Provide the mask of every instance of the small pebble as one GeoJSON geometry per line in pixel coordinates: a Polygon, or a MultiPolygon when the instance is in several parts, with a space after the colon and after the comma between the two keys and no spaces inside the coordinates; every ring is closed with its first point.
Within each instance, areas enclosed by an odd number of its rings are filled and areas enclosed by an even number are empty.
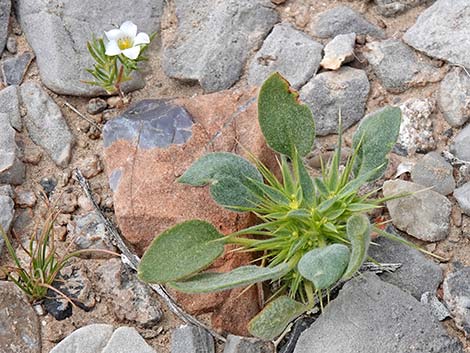
{"type": "Polygon", "coordinates": [[[121,98],[118,96],[111,96],[113,97],[109,97],[106,102],[110,108],[118,108],[122,107],[123,103],[121,98]]]}
{"type": "Polygon", "coordinates": [[[43,155],[40,149],[38,148],[26,148],[24,152],[23,158],[22,158],[24,162],[33,165],[38,165],[39,163],[42,159],[43,155]]]}
{"type": "Polygon", "coordinates": [[[7,40],[6,47],[7,51],[11,53],[12,54],[16,54],[17,52],[17,44],[16,37],[12,35],[10,35],[7,40]]]}
{"type": "Polygon", "coordinates": [[[71,192],[66,192],[62,194],[59,205],[59,208],[62,213],[67,213],[69,214],[74,212],[78,205],[77,200],[77,198],[75,194],[71,192]]]}
{"type": "Polygon", "coordinates": [[[93,210],[94,208],[93,204],[91,202],[85,195],[82,195],[78,197],[78,207],[82,210],[88,212],[93,210]]]}
{"type": "Polygon", "coordinates": [[[34,207],[37,201],[37,198],[34,192],[26,190],[25,190],[21,187],[17,187],[15,190],[15,204],[21,208],[30,208],[34,207]]]}
{"type": "Polygon", "coordinates": [[[85,178],[89,179],[94,177],[101,173],[103,169],[100,159],[98,155],[94,155],[90,157],[81,162],[79,168],[85,178]]]}
{"type": "Polygon", "coordinates": [[[104,99],[98,98],[92,98],[88,103],[87,107],[87,111],[88,113],[94,115],[103,112],[107,107],[107,103],[104,99]]]}
{"type": "Polygon", "coordinates": [[[47,196],[50,197],[50,196],[55,189],[57,185],[57,181],[55,178],[51,177],[45,177],[40,180],[40,184],[42,187],[47,196]]]}
{"type": "Polygon", "coordinates": [[[88,132],[88,136],[91,140],[95,140],[99,139],[101,135],[101,131],[96,127],[92,125],[90,128],[90,130],[88,132]]]}

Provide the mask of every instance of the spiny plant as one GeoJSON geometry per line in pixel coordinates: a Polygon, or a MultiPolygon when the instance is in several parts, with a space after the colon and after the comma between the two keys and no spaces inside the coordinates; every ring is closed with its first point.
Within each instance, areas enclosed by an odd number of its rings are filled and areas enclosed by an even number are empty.
{"type": "Polygon", "coordinates": [[[342,136],[340,127],[337,147],[334,155],[327,165],[322,166],[321,177],[311,178],[302,159],[312,150],[315,136],[315,126],[312,111],[298,100],[298,93],[292,90],[280,74],[274,73],[263,83],[258,98],[258,114],[259,124],[268,145],[279,154],[280,179],[266,166],[250,154],[251,162],[237,155],[221,152],[210,153],[197,160],[177,181],[199,187],[209,185],[211,195],[218,204],[232,211],[254,213],[260,222],[252,227],[224,236],[210,223],[200,220],[190,220],[174,226],[156,237],[145,253],[139,267],[139,276],[144,282],[165,284],[185,293],[204,293],[251,285],[263,281],[274,281],[279,288],[266,306],[249,324],[250,334],[265,339],[272,339],[282,333],[288,323],[303,313],[312,309],[318,299],[339,281],[349,279],[355,275],[367,257],[371,231],[394,238],[376,225],[371,225],[366,214],[392,198],[372,198],[380,189],[364,194],[360,192],[362,186],[381,177],[388,163],[387,156],[396,142],[400,130],[401,113],[399,108],[387,107],[363,119],[353,137],[353,152],[344,166],[340,166],[342,136]],[[224,252],[224,244],[237,244],[240,251],[250,251],[259,254],[258,265],[243,266],[226,273],[204,272],[207,267],[224,252]]]}

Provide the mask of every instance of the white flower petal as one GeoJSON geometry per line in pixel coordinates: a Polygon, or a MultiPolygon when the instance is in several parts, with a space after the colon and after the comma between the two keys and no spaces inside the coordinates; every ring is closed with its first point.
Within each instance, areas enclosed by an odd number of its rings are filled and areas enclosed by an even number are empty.
{"type": "Polygon", "coordinates": [[[150,39],[147,33],[141,32],[142,33],[138,33],[134,40],[134,45],[146,44],[150,43],[150,39]]]}
{"type": "Polygon", "coordinates": [[[136,36],[137,32],[137,26],[133,23],[130,21],[126,21],[120,26],[120,30],[127,36],[133,39],[136,36]]]}
{"type": "Polygon", "coordinates": [[[106,50],[105,53],[108,56],[114,56],[119,54],[122,52],[117,43],[115,40],[114,40],[107,42],[105,45],[106,50]]]}
{"type": "Polygon", "coordinates": [[[138,46],[134,46],[134,47],[126,49],[122,51],[122,54],[128,58],[133,60],[137,58],[139,55],[140,51],[140,47],[138,46]]]}
{"type": "Polygon", "coordinates": [[[108,40],[111,41],[116,40],[126,35],[119,29],[112,29],[112,30],[105,32],[105,34],[108,40]]]}

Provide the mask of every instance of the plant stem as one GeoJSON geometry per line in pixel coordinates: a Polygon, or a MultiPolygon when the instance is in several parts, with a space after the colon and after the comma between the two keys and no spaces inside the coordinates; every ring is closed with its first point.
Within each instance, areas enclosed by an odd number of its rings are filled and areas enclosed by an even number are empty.
{"type": "Polygon", "coordinates": [[[122,78],[124,71],[124,67],[125,66],[121,65],[119,71],[116,83],[115,82],[115,87],[121,99],[124,99],[124,95],[121,89],[122,78]]]}

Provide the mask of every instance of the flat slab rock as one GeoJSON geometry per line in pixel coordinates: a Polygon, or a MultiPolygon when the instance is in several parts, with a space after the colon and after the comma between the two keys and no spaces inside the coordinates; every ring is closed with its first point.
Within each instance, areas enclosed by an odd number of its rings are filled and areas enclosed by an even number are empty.
{"type": "Polygon", "coordinates": [[[131,327],[120,327],[115,330],[112,325],[102,324],[92,324],[78,329],[69,335],[50,351],[50,353],[127,353],[131,352],[146,353],[157,353],[154,349],[150,347],[135,329],[131,327]]]}
{"type": "MultiPolygon", "coordinates": [[[[86,43],[91,40],[93,33],[100,38],[107,31],[127,20],[131,20],[137,25],[139,30],[147,33],[160,32],[160,20],[163,10],[163,0],[147,0],[121,1],[117,7],[115,2],[103,2],[92,0],[72,0],[63,2],[57,1],[18,0],[16,4],[16,13],[25,35],[35,54],[42,82],[50,89],[60,94],[86,96],[94,96],[105,93],[102,89],[80,82],[84,80],[89,80],[93,77],[84,70],[92,66],[94,62],[87,50],[86,43]]],[[[144,83],[141,79],[136,79],[123,86],[124,90],[129,90],[142,88],[144,83]]]]}
{"type": "Polygon", "coordinates": [[[205,92],[213,92],[230,88],[239,78],[251,50],[260,46],[263,39],[278,20],[278,14],[269,0],[199,0],[195,1],[181,0],[176,0],[175,4],[178,27],[176,37],[172,43],[164,43],[164,50],[162,60],[163,71],[170,77],[185,81],[196,81],[201,85],[205,92]]]}
{"type": "Polygon", "coordinates": [[[470,162],[470,125],[465,126],[454,138],[450,146],[450,152],[454,154],[458,158],[465,161],[470,162]]]}
{"type": "MultiPolygon", "coordinates": [[[[7,112],[0,112],[0,184],[4,183],[18,185],[24,182],[25,176],[25,165],[20,159],[20,150],[16,142],[16,131],[11,125],[10,114],[7,112]]],[[[0,98],[2,95],[0,91],[0,98]]]]}
{"type": "Polygon", "coordinates": [[[421,13],[416,22],[403,36],[404,41],[416,49],[423,52],[429,56],[445,60],[455,64],[459,64],[470,68],[470,58],[468,54],[470,50],[470,43],[468,39],[470,36],[470,2],[467,0],[438,0],[426,10],[421,13]]]}
{"type": "Polygon", "coordinates": [[[330,353],[381,353],[385,352],[404,353],[464,353],[463,348],[457,340],[448,336],[444,328],[432,316],[428,310],[414,298],[393,285],[383,282],[376,276],[372,274],[366,274],[347,283],[336,298],[326,307],[323,314],[314,322],[310,328],[303,332],[293,353],[311,353],[315,352],[330,353]]]}
{"type": "Polygon", "coordinates": [[[453,67],[451,70],[440,83],[438,99],[439,108],[443,113],[445,120],[453,127],[459,127],[466,123],[470,117],[470,78],[464,69],[460,67],[453,67]]]}
{"type": "Polygon", "coordinates": [[[411,171],[411,177],[413,182],[428,187],[432,187],[432,190],[444,195],[448,195],[454,191],[456,184],[453,175],[453,166],[445,160],[439,153],[433,151],[428,153],[419,160],[413,167],[411,171]]]}

